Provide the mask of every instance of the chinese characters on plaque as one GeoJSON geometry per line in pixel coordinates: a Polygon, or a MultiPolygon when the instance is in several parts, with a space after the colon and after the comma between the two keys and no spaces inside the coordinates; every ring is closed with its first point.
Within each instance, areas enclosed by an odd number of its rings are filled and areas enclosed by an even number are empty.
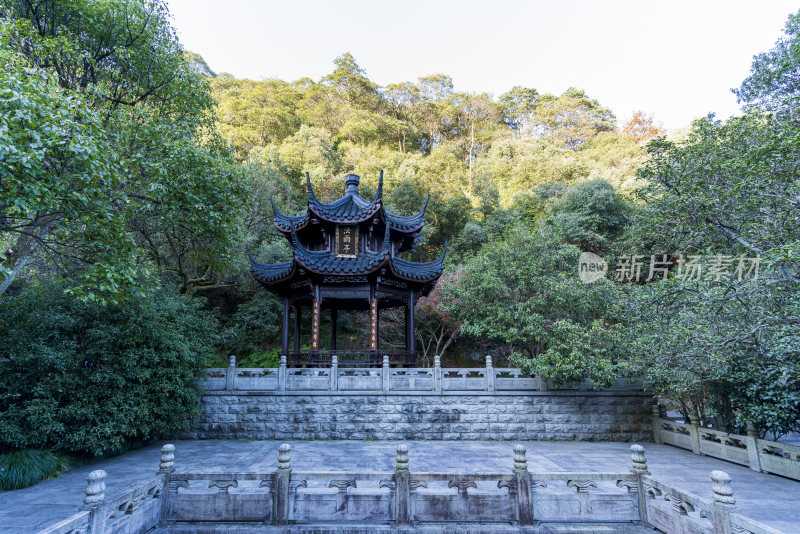
{"type": "Polygon", "coordinates": [[[357,225],[336,225],[335,246],[335,252],[338,257],[356,257],[358,253],[359,230],[357,225]]]}

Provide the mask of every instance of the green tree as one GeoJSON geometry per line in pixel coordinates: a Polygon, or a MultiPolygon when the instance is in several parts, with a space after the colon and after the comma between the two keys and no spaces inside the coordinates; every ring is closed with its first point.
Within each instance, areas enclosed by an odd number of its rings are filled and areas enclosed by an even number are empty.
{"type": "MultiPolygon", "coordinates": [[[[95,114],[79,138],[93,141],[82,148],[74,144],[59,148],[58,161],[48,161],[47,147],[30,143],[27,149],[36,153],[26,183],[39,184],[28,192],[38,199],[59,199],[52,188],[62,176],[81,171],[75,164],[87,166],[100,151],[107,165],[96,181],[111,191],[102,196],[88,177],[85,192],[79,185],[70,195],[88,197],[85,222],[80,212],[60,220],[60,226],[44,229],[48,238],[34,240],[34,246],[12,247],[5,260],[6,265],[19,264],[16,254],[37,255],[40,270],[57,266],[58,273],[75,275],[82,283],[73,288],[88,298],[113,300],[140,288],[150,265],[169,272],[189,263],[221,271],[236,235],[237,197],[241,191],[226,148],[215,131],[215,120],[207,80],[189,64],[170,24],[167,8],[161,0],[92,2],[26,2],[3,0],[3,46],[25,56],[28,63],[55,78],[64,95],[95,114]],[[168,249],[160,242],[179,229],[184,245],[168,249]],[[69,161],[77,150],[88,160],[69,161]]],[[[32,122],[22,125],[23,133],[47,123],[31,115],[32,122]]],[[[36,99],[26,94],[23,100],[6,105],[26,106],[36,99]]],[[[26,206],[28,222],[37,216],[26,206]]],[[[45,212],[44,223],[53,224],[45,212]]]]}
{"type": "Polygon", "coordinates": [[[196,413],[198,390],[197,379],[210,358],[217,328],[215,317],[199,309],[203,301],[173,296],[161,291],[145,297],[132,297],[123,304],[101,307],[66,294],[61,284],[49,282],[27,288],[18,295],[0,299],[0,451],[28,448],[44,448],[99,456],[122,451],[128,442],[145,441],[189,427],[196,413]]]}
{"type": "Polygon", "coordinates": [[[83,266],[91,265],[82,275],[88,279],[105,279],[96,289],[113,294],[120,288],[133,286],[138,278],[133,257],[133,244],[125,230],[125,220],[117,206],[125,197],[118,193],[119,177],[111,149],[102,135],[102,120],[82,98],[69,96],[47,72],[29,65],[26,59],[8,48],[8,25],[4,24],[0,49],[0,153],[0,251],[0,294],[4,293],[19,274],[36,254],[58,252],[50,255],[65,270],[71,270],[77,257],[83,266]]]}
{"type": "Polygon", "coordinates": [[[543,95],[535,111],[537,126],[543,135],[550,137],[572,150],[577,149],[587,141],[601,132],[614,130],[615,126],[615,118],[612,112],[607,108],[602,107],[596,99],[591,99],[584,91],[574,88],[569,88],[561,96],[543,95]]]}
{"type": "Polygon", "coordinates": [[[532,134],[535,126],[534,113],[539,100],[539,94],[537,90],[532,88],[526,88],[519,86],[514,86],[512,89],[500,96],[499,103],[502,109],[505,123],[515,132],[517,137],[532,134]]]}
{"type": "Polygon", "coordinates": [[[773,50],[754,59],[752,73],[736,94],[750,103],[744,115],[722,122],[710,117],[695,122],[685,141],[654,140],[649,146],[649,160],[640,173],[647,185],[640,192],[645,204],[636,212],[629,230],[631,247],[656,254],[675,253],[710,257],[701,268],[714,258],[734,258],[724,276],[705,276],[699,281],[676,277],[662,282],[647,284],[631,298],[631,348],[651,388],[706,413],[704,418],[718,417],[717,424],[732,429],[748,421],[780,434],[796,428],[800,413],[800,363],[798,359],[800,310],[797,298],[800,288],[800,185],[797,179],[796,158],[800,128],[792,116],[795,71],[786,67],[798,45],[797,15],[791,16],[786,36],[773,50]],[[660,351],[652,352],[652,331],[665,343],[660,351]],[[642,324],[655,326],[647,332],[642,331],[642,324]],[[741,262],[745,276],[735,273],[741,262]],[[756,263],[759,267],[757,275],[749,271],[756,263]]]}
{"type": "Polygon", "coordinates": [[[739,88],[733,90],[739,101],[757,108],[766,109],[785,114],[794,121],[798,120],[796,112],[800,95],[800,80],[797,75],[800,65],[800,12],[789,16],[784,29],[784,36],[777,41],[773,49],[755,56],[751,68],[751,75],[745,79],[739,88]]]}
{"type": "Polygon", "coordinates": [[[577,184],[569,188],[551,204],[547,222],[557,227],[567,242],[579,246],[581,250],[602,253],[607,251],[610,242],[621,235],[627,223],[628,206],[616,193],[612,185],[605,181],[599,179],[577,184]]]}
{"type": "Polygon", "coordinates": [[[445,307],[461,324],[460,332],[464,335],[507,347],[512,353],[512,362],[558,383],[568,383],[588,377],[597,385],[606,384],[615,377],[625,358],[618,340],[621,332],[614,316],[617,294],[614,284],[605,278],[592,285],[582,284],[577,275],[579,249],[562,243],[561,236],[544,226],[538,226],[532,232],[527,226],[519,226],[510,230],[502,240],[490,242],[466,265],[455,283],[443,285],[443,297],[449,304],[445,307]]]}

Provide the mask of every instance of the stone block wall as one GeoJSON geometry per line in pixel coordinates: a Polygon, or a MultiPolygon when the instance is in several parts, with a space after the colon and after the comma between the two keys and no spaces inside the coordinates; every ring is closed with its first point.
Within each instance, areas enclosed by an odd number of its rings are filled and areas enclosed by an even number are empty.
{"type": "Polygon", "coordinates": [[[207,392],[201,399],[201,413],[193,427],[179,436],[184,439],[352,439],[408,440],[413,439],[448,440],[554,440],[649,441],[652,437],[651,413],[652,395],[643,392],[627,391],[563,391],[480,394],[470,393],[414,393],[408,394],[301,392],[218,392],[207,392]]]}

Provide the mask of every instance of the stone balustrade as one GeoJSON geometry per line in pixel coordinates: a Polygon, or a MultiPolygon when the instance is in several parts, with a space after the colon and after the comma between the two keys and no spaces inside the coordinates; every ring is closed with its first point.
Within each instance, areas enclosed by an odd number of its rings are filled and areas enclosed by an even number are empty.
{"type": "Polygon", "coordinates": [[[710,474],[714,501],[709,501],[658,480],[649,474],[643,446],[632,445],[630,470],[615,472],[530,472],[524,446],[513,446],[513,469],[509,472],[418,472],[413,469],[413,454],[405,444],[398,445],[394,471],[298,471],[293,469],[290,444],[279,446],[277,469],[265,472],[181,472],[173,466],[174,446],[164,445],[156,478],[108,500],[105,495],[105,471],[94,471],[88,476],[83,507],[78,513],[45,529],[38,534],[126,534],[184,532],[215,532],[258,528],[260,532],[283,532],[294,526],[318,533],[383,531],[434,526],[444,533],[451,524],[456,530],[474,532],[546,532],[579,524],[602,531],[637,532],[654,527],[667,534],[701,533],[710,534],[780,534],[775,530],[739,514],[728,474],[717,470],[710,474]]]}
{"type": "MultiPolygon", "coordinates": [[[[278,368],[237,368],[235,357],[231,357],[228,368],[209,368],[201,381],[201,387],[206,391],[312,391],[341,392],[360,391],[381,392],[445,392],[449,391],[489,393],[507,391],[547,391],[553,388],[552,384],[517,368],[493,368],[491,356],[486,356],[486,367],[468,368],[441,368],[439,356],[435,357],[434,368],[396,368],[389,365],[388,356],[384,356],[383,367],[377,368],[343,367],[338,364],[335,354],[329,367],[287,368],[285,355],[278,368]]],[[[619,379],[608,389],[638,391],[643,388],[639,380],[619,379]]],[[[582,382],[558,388],[564,390],[593,390],[591,381],[587,379],[582,382]]]]}
{"type": "Polygon", "coordinates": [[[749,428],[746,436],[728,433],[700,426],[698,417],[691,417],[689,423],[677,422],[663,417],[658,406],[654,404],[652,418],[653,436],[656,443],[663,443],[689,450],[694,453],[721,459],[749,467],[754,471],[772,473],[800,481],[800,447],[773,441],[759,439],[753,427],[749,428]]]}

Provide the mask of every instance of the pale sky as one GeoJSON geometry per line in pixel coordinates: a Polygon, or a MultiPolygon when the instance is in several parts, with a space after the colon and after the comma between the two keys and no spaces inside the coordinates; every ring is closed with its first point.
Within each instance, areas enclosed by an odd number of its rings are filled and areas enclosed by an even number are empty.
{"type": "Polygon", "coordinates": [[[335,0],[329,1],[167,0],[184,48],[201,54],[213,70],[251,79],[278,78],[291,81],[307,76],[316,80],[333,70],[333,59],[348,50],[371,79],[382,86],[440,72],[452,76],[456,91],[491,93],[496,97],[516,85],[536,88],[540,92],[559,94],[572,85],[582,89],[615,112],[620,122],[639,109],[652,114],[669,129],[687,127],[691,120],[711,112],[724,119],[740,110],[731,91],[747,76],[753,55],[769,50],[781,34],[788,15],[799,10],[799,3],[781,0],[739,1],[535,1],[335,0]]]}

